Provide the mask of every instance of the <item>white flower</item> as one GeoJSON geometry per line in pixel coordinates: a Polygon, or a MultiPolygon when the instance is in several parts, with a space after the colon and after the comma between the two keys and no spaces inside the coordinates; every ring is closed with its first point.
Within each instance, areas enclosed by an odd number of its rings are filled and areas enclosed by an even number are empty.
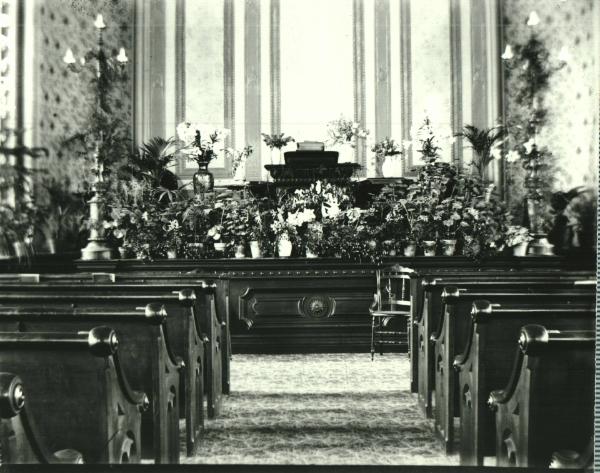
{"type": "Polygon", "coordinates": [[[147,211],[145,211],[142,215],[141,217],[143,219],[141,220],[148,221],[149,217],[149,215],[147,211]]]}
{"type": "Polygon", "coordinates": [[[337,202],[328,202],[327,204],[323,204],[322,206],[322,210],[321,210],[323,217],[327,218],[331,218],[334,219],[338,217],[341,211],[337,202]]]}
{"type": "Polygon", "coordinates": [[[477,209],[473,208],[470,208],[467,210],[469,214],[471,214],[474,218],[478,218],[479,216],[479,211],[477,209]]]}
{"type": "Polygon", "coordinates": [[[535,142],[534,138],[530,138],[525,144],[524,142],[524,146],[527,154],[530,154],[532,151],[535,144],[535,142]]]}
{"type": "Polygon", "coordinates": [[[195,138],[196,130],[199,130],[199,125],[195,123],[189,122],[183,122],[176,126],[176,132],[179,139],[186,143],[191,143],[195,138]]]}
{"type": "Polygon", "coordinates": [[[490,155],[495,159],[501,159],[502,155],[502,151],[500,147],[498,146],[494,146],[491,150],[490,155]]]}
{"type": "Polygon", "coordinates": [[[179,223],[177,220],[173,220],[169,223],[168,228],[169,231],[175,230],[179,228],[179,223]]]}
{"type": "Polygon", "coordinates": [[[512,163],[518,161],[521,157],[517,150],[512,150],[508,152],[506,156],[506,161],[510,163],[512,163]]]}
{"type": "Polygon", "coordinates": [[[350,223],[353,223],[357,221],[360,217],[362,212],[360,208],[354,207],[349,209],[346,212],[346,214],[350,223]]]}

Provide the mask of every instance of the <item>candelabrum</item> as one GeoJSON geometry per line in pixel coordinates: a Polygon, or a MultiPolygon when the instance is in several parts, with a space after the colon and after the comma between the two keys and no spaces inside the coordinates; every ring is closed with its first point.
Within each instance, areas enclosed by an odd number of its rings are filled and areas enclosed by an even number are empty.
{"type": "MultiPolygon", "coordinates": [[[[119,54],[115,58],[107,56],[104,50],[103,31],[106,26],[100,13],[94,22],[94,26],[97,31],[97,48],[88,52],[77,61],[71,49],[67,49],[63,60],[70,71],[78,73],[84,70],[87,66],[91,65],[95,71],[96,79],[96,85],[95,110],[97,115],[105,114],[108,109],[107,102],[107,95],[108,85],[118,78],[123,78],[128,60],[124,48],[120,48],[119,54]],[[95,61],[90,65],[89,61],[95,61]]],[[[106,152],[103,148],[104,138],[102,130],[95,130],[95,145],[92,154],[94,162],[94,179],[92,185],[93,197],[88,201],[90,210],[89,217],[90,232],[87,246],[82,249],[81,258],[86,260],[110,259],[112,255],[112,250],[107,243],[104,230],[104,211],[103,207],[104,193],[104,158],[102,154],[106,152]]]]}
{"type": "Polygon", "coordinates": [[[528,254],[533,255],[553,255],[553,245],[548,242],[546,233],[542,230],[544,221],[542,207],[544,198],[540,188],[540,183],[539,170],[542,165],[541,160],[541,156],[534,143],[530,152],[524,163],[524,167],[527,172],[525,183],[527,190],[527,194],[526,199],[530,233],[533,239],[528,246],[528,254]]]}

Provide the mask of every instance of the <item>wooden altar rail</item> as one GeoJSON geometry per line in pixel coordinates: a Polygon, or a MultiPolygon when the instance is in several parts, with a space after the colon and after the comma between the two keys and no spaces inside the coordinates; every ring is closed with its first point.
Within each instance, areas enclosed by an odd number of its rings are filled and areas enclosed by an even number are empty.
{"type": "MultiPolygon", "coordinates": [[[[75,262],[79,274],[64,274],[64,278],[73,277],[73,282],[82,274],[102,273],[115,274],[117,283],[135,275],[142,281],[175,281],[185,277],[211,279],[219,284],[216,302],[221,321],[231,324],[231,344],[228,339],[222,355],[228,359],[230,352],[258,352],[367,351],[370,344],[370,326],[368,318],[368,308],[373,301],[375,264],[367,262],[354,262],[331,258],[308,259],[304,258],[267,258],[255,259],[172,260],[159,260],[151,262],[136,260],[80,261],[75,262]]],[[[398,264],[416,269],[413,294],[418,294],[423,276],[455,270],[485,271],[493,269],[514,272],[535,269],[546,271],[580,268],[593,268],[593,261],[587,258],[541,257],[495,257],[479,262],[460,256],[439,257],[397,257],[385,259],[382,265],[398,264]]],[[[418,373],[414,365],[411,386],[416,391],[418,373]]],[[[228,381],[224,380],[224,393],[229,391],[228,381]]],[[[412,336],[409,342],[415,354],[414,341],[412,336]]],[[[416,302],[415,311],[421,300],[413,296],[416,302]]],[[[54,272],[50,266],[44,273],[54,272]]],[[[412,364],[416,364],[416,357],[412,356],[412,364]]],[[[0,275],[0,281],[7,276],[0,275]]]]}

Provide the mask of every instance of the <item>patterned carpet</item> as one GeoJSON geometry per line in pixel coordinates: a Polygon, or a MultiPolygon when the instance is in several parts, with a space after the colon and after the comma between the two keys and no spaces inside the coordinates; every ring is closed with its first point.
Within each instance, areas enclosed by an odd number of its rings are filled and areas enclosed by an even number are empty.
{"type": "Polygon", "coordinates": [[[319,465],[381,464],[457,465],[457,456],[446,456],[435,439],[431,422],[422,416],[416,405],[416,397],[409,392],[408,375],[409,365],[405,354],[378,355],[372,363],[368,354],[311,354],[307,355],[237,355],[233,357],[231,380],[233,393],[225,399],[223,415],[218,419],[207,422],[204,441],[194,458],[181,457],[182,463],[211,464],[311,464],[319,465]]]}

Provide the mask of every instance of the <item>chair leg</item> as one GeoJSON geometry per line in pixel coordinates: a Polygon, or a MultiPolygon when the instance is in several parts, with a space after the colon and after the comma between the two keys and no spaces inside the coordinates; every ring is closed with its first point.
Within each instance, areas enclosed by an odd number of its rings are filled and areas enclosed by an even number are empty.
{"type": "Polygon", "coordinates": [[[373,362],[374,360],[375,348],[374,344],[375,324],[375,317],[372,316],[371,333],[371,358],[373,362]]]}

